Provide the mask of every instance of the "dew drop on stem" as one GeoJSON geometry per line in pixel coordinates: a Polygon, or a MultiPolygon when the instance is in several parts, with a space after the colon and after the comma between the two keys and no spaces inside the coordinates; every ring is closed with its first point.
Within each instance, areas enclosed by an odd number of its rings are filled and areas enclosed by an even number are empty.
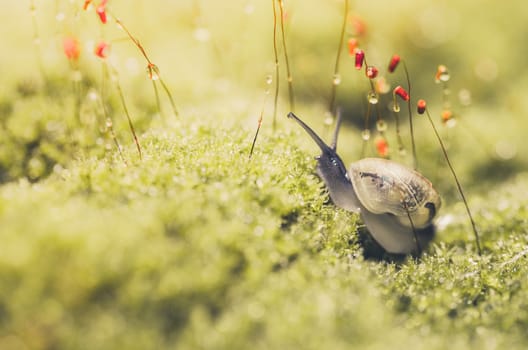
{"type": "Polygon", "coordinates": [[[374,91],[370,91],[367,96],[368,102],[373,105],[377,104],[379,102],[379,98],[378,94],[374,91]]]}
{"type": "Polygon", "coordinates": [[[382,119],[381,119],[376,122],[376,127],[379,132],[383,132],[387,130],[387,123],[382,119]]]}
{"type": "Polygon", "coordinates": [[[339,74],[335,74],[333,77],[333,84],[337,86],[338,85],[341,83],[341,76],[339,74]]]}
{"type": "Polygon", "coordinates": [[[361,136],[364,141],[368,141],[370,138],[370,131],[369,129],[365,129],[361,132],[361,136]]]}

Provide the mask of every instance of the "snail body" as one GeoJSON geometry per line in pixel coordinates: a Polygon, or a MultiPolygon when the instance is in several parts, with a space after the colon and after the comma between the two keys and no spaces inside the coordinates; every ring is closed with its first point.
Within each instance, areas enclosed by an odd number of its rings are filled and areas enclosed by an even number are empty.
{"type": "Polygon", "coordinates": [[[365,158],[351,164],[348,172],[336,151],[337,137],[340,125],[339,118],[336,126],[332,146],[327,145],[316,133],[293,113],[289,113],[288,117],[296,120],[312,138],[320,148],[322,152],[317,158],[317,173],[325,183],[331,198],[335,205],[346,210],[359,213],[368,230],[374,239],[389,253],[400,254],[418,253],[434,238],[435,228],[433,221],[441,204],[440,197],[428,179],[418,172],[394,161],[378,158],[365,158]]]}

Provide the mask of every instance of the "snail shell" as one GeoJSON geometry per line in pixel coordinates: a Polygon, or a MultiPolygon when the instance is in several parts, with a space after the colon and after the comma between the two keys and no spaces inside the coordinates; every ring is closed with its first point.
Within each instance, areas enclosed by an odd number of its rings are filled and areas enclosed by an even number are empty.
{"type": "Polygon", "coordinates": [[[349,175],[357,197],[366,210],[374,214],[382,214],[386,213],[394,215],[402,225],[410,228],[421,229],[430,225],[441,205],[441,199],[429,180],[416,171],[393,161],[377,158],[366,158],[350,164],[349,175]]]}

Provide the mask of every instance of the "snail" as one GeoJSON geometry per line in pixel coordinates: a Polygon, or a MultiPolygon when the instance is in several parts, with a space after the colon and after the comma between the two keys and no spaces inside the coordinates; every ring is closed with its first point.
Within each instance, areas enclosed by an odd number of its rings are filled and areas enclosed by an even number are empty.
{"type": "Polygon", "coordinates": [[[338,134],[342,118],[338,116],[332,144],[328,145],[306,124],[291,112],[287,116],[297,121],[311,137],[323,152],[317,158],[317,173],[326,185],[331,199],[336,206],[352,212],[359,213],[361,218],[371,235],[386,252],[394,254],[419,254],[429,243],[433,238],[436,230],[433,221],[441,205],[441,199],[429,180],[418,172],[394,161],[378,158],[365,158],[351,164],[348,173],[343,162],[336,151],[338,134]]]}

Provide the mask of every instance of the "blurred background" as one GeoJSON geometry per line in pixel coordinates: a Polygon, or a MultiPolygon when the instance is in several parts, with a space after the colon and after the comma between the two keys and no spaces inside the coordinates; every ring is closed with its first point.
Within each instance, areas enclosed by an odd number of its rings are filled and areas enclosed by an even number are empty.
{"type": "MultiPolygon", "coordinates": [[[[446,65],[450,71],[449,100],[457,120],[457,128],[440,130],[460,170],[472,185],[504,180],[523,167],[527,159],[523,149],[524,130],[526,126],[528,80],[524,61],[528,53],[526,16],[528,5],[520,1],[502,2],[499,7],[494,1],[405,1],[350,2],[337,94],[337,105],[341,107],[348,125],[359,127],[345,130],[339,147],[347,162],[357,159],[362,153],[360,130],[364,122],[369,84],[363,73],[356,71],[346,46],[347,39],[357,38],[370,64],[378,67],[392,87],[407,84],[401,66],[392,76],[385,75],[390,56],[397,52],[406,63],[411,77],[413,102],[424,97],[437,124],[441,125],[442,87],[433,80],[439,63],[446,65]]],[[[267,87],[267,76],[274,76],[273,33],[273,2],[260,0],[235,0],[227,2],[191,0],[167,1],[109,0],[108,13],[119,18],[142,44],[153,62],[157,65],[183,113],[197,113],[211,119],[228,119],[243,126],[251,134],[256,126],[267,87]]],[[[82,1],[35,1],[9,2],[1,13],[0,70],[3,82],[0,92],[0,117],[9,132],[4,138],[11,141],[3,144],[0,153],[4,182],[27,172],[32,155],[22,154],[15,156],[9,151],[14,144],[30,144],[41,138],[48,121],[72,107],[65,102],[54,107],[38,108],[38,103],[18,103],[22,99],[34,99],[34,93],[45,86],[50,96],[71,97],[71,67],[63,52],[62,41],[67,36],[77,37],[82,50],[79,60],[79,70],[83,73],[84,94],[88,95],[100,80],[100,59],[93,54],[94,44],[103,38],[111,43],[110,61],[118,68],[119,79],[140,132],[147,130],[157,118],[152,86],[146,80],[146,63],[136,47],[112,21],[103,27],[92,9],[82,11],[82,1]],[[32,128],[36,120],[46,121],[41,126],[32,128]]],[[[297,112],[319,132],[324,132],[325,113],[329,102],[344,7],[341,0],[322,1],[284,0],[285,35],[292,73],[297,112]]],[[[429,153],[433,136],[423,119],[417,121],[417,142],[423,171],[433,178],[439,159],[429,153]]],[[[280,74],[280,97],[277,116],[279,128],[296,128],[284,117],[289,110],[285,65],[278,27],[280,74]]],[[[67,160],[57,151],[44,156],[33,177],[37,179],[49,172],[54,163],[63,163],[67,160]]],[[[387,138],[390,145],[395,145],[394,122],[389,107],[391,99],[390,93],[380,100],[380,110],[389,123],[387,138]]],[[[272,98],[267,98],[264,108],[263,132],[271,132],[273,105],[272,98]]],[[[406,108],[402,108],[402,136],[409,147],[406,108]]],[[[88,144],[97,144],[97,138],[83,137],[88,144]]],[[[27,146],[26,153],[35,151],[27,146]]]]}

